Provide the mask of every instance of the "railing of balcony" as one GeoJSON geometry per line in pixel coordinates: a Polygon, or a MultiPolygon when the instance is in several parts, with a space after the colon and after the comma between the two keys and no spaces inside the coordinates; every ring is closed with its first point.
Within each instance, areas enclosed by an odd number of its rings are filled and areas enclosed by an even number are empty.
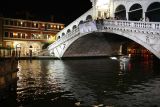
{"type": "Polygon", "coordinates": [[[3,37],[4,40],[49,40],[49,38],[45,37],[38,37],[40,36],[34,37],[27,36],[25,37],[3,37]]]}

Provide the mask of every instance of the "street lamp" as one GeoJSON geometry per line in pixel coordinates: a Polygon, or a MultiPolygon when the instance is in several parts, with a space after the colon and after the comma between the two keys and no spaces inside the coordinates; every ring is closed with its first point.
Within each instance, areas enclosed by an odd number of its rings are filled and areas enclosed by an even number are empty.
{"type": "Polygon", "coordinates": [[[32,56],[32,47],[33,49],[32,45],[30,45],[29,49],[30,59],[32,56]]]}

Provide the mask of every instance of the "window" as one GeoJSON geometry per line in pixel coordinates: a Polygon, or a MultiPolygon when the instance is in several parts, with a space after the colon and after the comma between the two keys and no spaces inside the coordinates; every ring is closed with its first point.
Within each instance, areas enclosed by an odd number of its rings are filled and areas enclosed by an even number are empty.
{"type": "Polygon", "coordinates": [[[10,21],[10,25],[13,25],[13,21],[10,21]]]}
{"type": "Polygon", "coordinates": [[[21,33],[18,33],[18,38],[21,38],[21,33]]]}
{"type": "Polygon", "coordinates": [[[5,20],[5,25],[8,25],[8,20],[5,20]]]}
{"type": "Polygon", "coordinates": [[[98,11],[98,17],[101,17],[101,11],[98,11]]]}
{"type": "Polygon", "coordinates": [[[12,39],[13,37],[13,33],[11,31],[10,36],[12,39]]]}
{"type": "Polygon", "coordinates": [[[8,32],[5,32],[4,35],[4,37],[8,37],[8,32]]]}

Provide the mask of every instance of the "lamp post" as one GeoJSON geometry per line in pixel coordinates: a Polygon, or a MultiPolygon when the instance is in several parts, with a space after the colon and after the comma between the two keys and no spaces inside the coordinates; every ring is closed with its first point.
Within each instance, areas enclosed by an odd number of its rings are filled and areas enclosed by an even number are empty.
{"type": "Polygon", "coordinates": [[[17,56],[17,50],[18,46],[17,48],[18,43],[16,46],[16,58],[17,56]]]}
{"type": "Polygon", "coordinates": [[[29,49],[29,53],[31,59],[32,57],[32,45],[30,45],[29,49]]]}

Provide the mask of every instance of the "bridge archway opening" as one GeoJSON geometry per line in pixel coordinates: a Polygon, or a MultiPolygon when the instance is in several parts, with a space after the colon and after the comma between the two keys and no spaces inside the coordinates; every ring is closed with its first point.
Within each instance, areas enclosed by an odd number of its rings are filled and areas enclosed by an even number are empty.
{"type": "Polygon", "coordinates": [[[135,4],[130,7],[128,15],[129,15],[129,20],[134,21],[139,21],[143,16],[143,10],[141,5],[139,4],[135,4]]]}
{"type": "Polygon", "coordinates": [[[160,22],[160,2],[155,2],[151,4],[150,4],[148,8],[147,7],[146,17],[150,18],[149,19],[149,21],[156,22],[160,22]]]}
{"type": "Polygon", "coordinates": [[[92,33],[81,37],[74,41],[67,49],[63,55],[64,59],[66,57],[83,57],[90,56],[88,57],[95,56],[109,56],[120,55],[124,54],[125,55],[129,55],[129,54],[134,57],[138,58],[147,59],[147,60],[153,57],[154,55],[148,50],[140,44],[139,44],[132,40],[121,35],[116,34],[112,33],[92,33]]]}
{"type": "Polygon", "coordinates": [[[84,23],[84,21],[82,19],[79,23],[79,25],[84,23]]]}
{"type": "Polygon", "coordinates": [[[62,37],[58,36],[57,39],[60,39],[62,37]]]}
{"type": "Polygon", "coordinates": [[[72,30],[76,29],[77,27],[75,24],[72,28],[72,30]]]}
{"type": "Polygon", "coordinates": [[[62,33],[62,36],[65,36],[65,33],[62,33]]]}
{"type": "Polygon", "coordinates": [[[68,28],[67,33],[70,33],[72,31],[69,29],[68,28]]]}
{"type": "Polygon", "coordinates": [[[86,21],[92,21],[93,19],[91,15],[89,15],[86,17],[86,21]]]}
{"type": "Polygon", "coordinates": [[[125,20],[126,18],[126,9],[124,5],[120,5],[116,8],[115,13],[115,18],[119,20],[125,20]]]}

